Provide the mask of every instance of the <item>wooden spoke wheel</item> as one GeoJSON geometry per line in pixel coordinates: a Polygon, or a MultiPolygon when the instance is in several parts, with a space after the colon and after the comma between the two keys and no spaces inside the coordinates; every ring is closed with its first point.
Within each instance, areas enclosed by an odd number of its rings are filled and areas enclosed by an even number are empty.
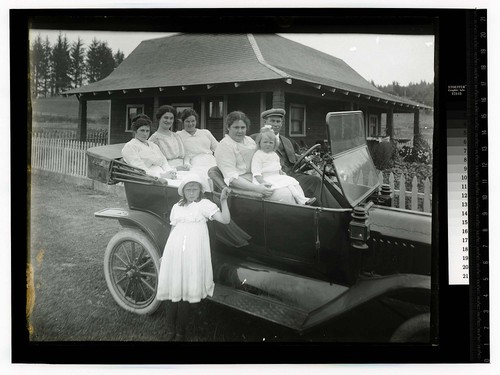
{"type": "Polygon", "coordinates": [[[108,287],[115,301],[125,310],[139,314],[152,314],[159,306],[161,302],[156,299],[160,263],[158,249],[144,233],[137,229],[124,229],[115,235],[109,242],[105,253],[104,264],[104,272],[108,287]]]}

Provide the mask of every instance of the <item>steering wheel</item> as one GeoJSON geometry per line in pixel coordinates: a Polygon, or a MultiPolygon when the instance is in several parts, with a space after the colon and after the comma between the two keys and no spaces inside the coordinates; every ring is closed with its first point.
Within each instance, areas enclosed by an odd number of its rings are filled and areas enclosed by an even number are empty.
{"type": "MultiPolygon", "coordinates": [[[[306,164],[310,164],[316,166],[312,162],[305,159],[308,156],[314,151],[321,146],[320,144],[316,144],[311,147],[303,154],[300,156],[292,168],[292,171],[296,172],[297,171],[301,169],[304,162],[304,159],[306,164]]],[[[318,169],[320,168],[316,168],[314,169],[318,169]]]]}

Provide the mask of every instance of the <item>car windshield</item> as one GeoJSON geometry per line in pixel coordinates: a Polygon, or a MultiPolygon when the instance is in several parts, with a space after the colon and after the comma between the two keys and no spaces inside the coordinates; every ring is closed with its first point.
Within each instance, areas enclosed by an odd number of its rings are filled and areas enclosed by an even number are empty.
{"type": "Polygon", "coordinates": [[[365,146],[343,154],[333,161],[338,181],[346,198],[352,206],[356,205],[367,196],[371,194],[379,185],[376,171],[366,146],[365,146]]]}
{"type": "Polygon", "coordinates": [[[341,153],[362,145],[366,145],[365,133],[363,121],[363,115],[361,111],[353,111],[349,112],[332,112],[328,113],[326,118],[331,146],[332,155],[335,156],[341,153]]]}
{"type": "Polygon", "coordinates": [[[352,206],[356,205],[369,195],[373,193],[380,185],[375,167],[367,148],[364,129],[363,114],[360,110],[350,112],[332,112],[328,113],[326,118],[330,143],[333,157],[333,162],[337,178],[337,182],[340,186],[345,197],[352,206]]]}

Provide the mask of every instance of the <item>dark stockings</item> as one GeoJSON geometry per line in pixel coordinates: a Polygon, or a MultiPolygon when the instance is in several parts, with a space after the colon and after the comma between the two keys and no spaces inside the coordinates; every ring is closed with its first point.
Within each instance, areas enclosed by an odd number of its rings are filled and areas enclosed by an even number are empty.
{"type": "Polygon", "coordinates": [[[175,303],[171,301],[165,301],[166,307],[166,313],[167,329],[166,338],[169,342],[171,340],[175,337],[176,331],[176,325],[178,310],[178,303],[175,303]]]}
{"type": "Polygon", "coordinates": [[[176,338],[180,340],[183,340],[185,336],[186,330],[186,328],[190,320],[191,311],[191,307],[189,302],[184,301],[180,301],[178,304],[177,325],[177,334],[176,338]]]}
{"type": "Polygon", "coordinates": [[[169,341],[173,339],[177,341],[185,341],[186,328],[190,321],[193,308],[192,304],[186,301],[175,302],[169,301],[165,301],[166,305],[167,334],[167,340],[169,341]]]}

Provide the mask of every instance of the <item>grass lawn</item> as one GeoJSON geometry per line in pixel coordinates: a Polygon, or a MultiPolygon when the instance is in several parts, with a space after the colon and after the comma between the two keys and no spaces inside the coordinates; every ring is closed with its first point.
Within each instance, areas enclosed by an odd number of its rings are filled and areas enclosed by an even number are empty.
{"type": "MultiPolygon", "coordinates": [[[[33,123],[34,128],[38,127],[50,129],[76,129],[78,120],[78,110],[79,104],[78,99],[74,96],[68,97],[51,97],[34,99],[32,103],[33,123]]],[[[87,110],[88,127],[91,129],[108,129],[109,113],[110,101],[88,101],[87,110]]]]}
{"type": "MultiPolygon", "coordinates": [[[[115,303],[106,285],[103,268],[104,253],[108,242],[121,228],[116,220],[94,218],[94,212],[107,207],[127,207],[126,200],[122,197],[98,192],[34,174],[32,178],[31,191],[30,235],[30,260],[34,270],[35,302],[30,321],[33,328],[31,341],[163,341],[166,330],[165,314],[163,304],[154,315],[142,316],[127,312],[115,303]]],[[[303,337],[288,329],[205,300],[200,304],[188,328],[187,337],[191,342],[316,342],[386,341],[388,328],[401,323],[401,318],[387,310],[380,304],[372,304],[355,310],[331,323],[319,327],[303,337]]]]}

